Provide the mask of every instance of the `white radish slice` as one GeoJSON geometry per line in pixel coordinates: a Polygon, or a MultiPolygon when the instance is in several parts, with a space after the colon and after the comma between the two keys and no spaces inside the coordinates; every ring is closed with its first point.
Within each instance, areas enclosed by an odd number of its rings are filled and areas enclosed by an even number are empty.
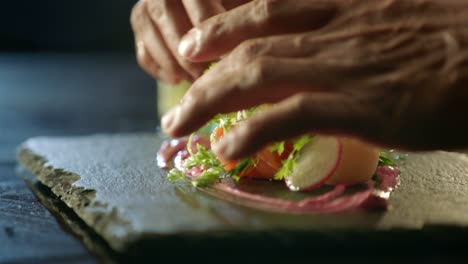
{"type": "Polygon", "coordinates": [[[297,164],[292,174],[284,179],[289,189],[295,191],[302,191],[316,188],[324,184],[329,178],[333,176],[342,158],[342,145],[338,138],[329,136],[314,136],[308,144],[301,150],[300,155],[297,161],[297,164]]]}
{"type": "Polygon", "coordinates": [[[337,139],[342,143],[342,159],[335,173],[327,182],[327,184],[344,184],[348,185],[360,183],[370,180],[375,173],[378,164],[379,156],[379,149],[372,145],[360,141],[356,139],[342,137],[337,139]]]}

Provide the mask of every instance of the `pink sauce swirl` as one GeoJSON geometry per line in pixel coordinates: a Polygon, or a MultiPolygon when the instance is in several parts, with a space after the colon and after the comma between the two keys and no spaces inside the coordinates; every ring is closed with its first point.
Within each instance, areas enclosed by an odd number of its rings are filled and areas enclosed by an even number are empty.
{"type": "MultiPolygon", "coordinates": [[[[308,197],[298,201],[280,198],[276,198],[245,191],[236,187],[236,184],[220,181],[208,187],[196,187],[213,196],[245,206],[268,211],[277,212],[298,214],[321,213],[332,213],[345,211],[360,208],[371,210],[385,210],[388,206],[387,201],[391,192],[397,187],[400,170],[392,166],[378,166],[376,173],[376,181],[369,181],[358,191],[347,193],[347,190],[351,188],[342,184],[336,185],[328,192],[318,195],[308,197]]],[[[190,156],[187,150],[188,138],[182,138],[164,142],[161,147],[157,156],[158,166],[165,169],[175,167],[184,171],[188,178],[194,179],[203,173],[203,168],[199,166],[188,170],[183,168],[183,161],[190,156]]],[[[199,136],[193,136],[191,150],[197,152],[196,144],[202,144],[205,148],[210,149],[210,142],[207,137],[199,136]]]]}

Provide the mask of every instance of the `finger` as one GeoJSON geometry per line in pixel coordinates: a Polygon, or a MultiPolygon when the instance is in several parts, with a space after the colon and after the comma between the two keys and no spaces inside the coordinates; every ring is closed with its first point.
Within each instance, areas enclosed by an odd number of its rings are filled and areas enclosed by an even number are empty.
{"type": "Polygon", "coordinates": [[[304,91],[316,91],[328,86],[334,78],[336,71],[310,61],[301,59],[276,58],[262,58],[244,67],[225,70],[221,63],[194,83],[178,106],[163,118],[162,126],[165,132],[176,137],[188,134],[201,126],[218,113],[226,113],[248,108],[265,103],[275,103],[293,94],[304,91]]]}
{"type": "Polygon", "coordinates": [[[269,143],[282,140],[293,138],[306,133],[345,134],[359,134],[366,123],[366,110],[362,105],[358,104],[351,98],[335,93],[309,93],[305,94],[298,94],[287,99],[273,106],[255,114],[248,120],[231,129],[214,147],[214,151],[222,158],[229,160],[236,159],[247,156],[257,151],[269,143]]]}
{"type": "Polygon", "coordinates": [[[314,1],[292,0],[288,1],[266,0],[256,0],[227,12],[218,15],[207,20],[187,33],[179,44],[179,53],[186,58],[195,61],[202,61],[213,60],[218,58],[225,53],[231,50],[244,40],[268,35],[298,32],[302,32],[317,28],[329,21],[335,12],[335,6],[331,2],[323,1],[314,1]]]}
{"type": "Polygon", "coordinates": [[[208,64],[195,64],[188,61],[179,55],[177,50],[181,38],[188,30],[192,28],[192,24],[181,1],[169,0],[146,0],[150,18],[160,31],[162,38],[166,44],[171,53],[175,58],[180,66],[184,69],[187,74],[190,82],[192,81],[200,76],[206,68],[208,64]]]}
{"type": "Polygon", "coordinates": [[[154,27],[147,11],[146,1],[139,1],[132,10],[131,21],[132,28],[135,36],[137,53],[137,58],[140,64],[145,70],[156,78],[160,78],[171,83],[176,83],[185,77],[183,69],[179,65],[162,38],[161,34],[158,29],[154,27]],[[150,67],[156,67],[159,69],[154,69],[150,67]],[[155,64],[151,63],[152,60],[155,64]]]}
{"type": "Polygon", "coordinates": [[[147,72],[148,74],[157,79],[159,79],[163,81],[169,81],[165,79],[166,76],[160,72],[161,70],[160,65],[156,64],[154,60],[148,52],[143,41],[136,41],[135,47],[136,49],[136,55],[137,61],[141,68],[147,72]]]}
{"type": "Polygon", "coordinates": [[[217,14],[219,14],[225,11],[224,7],[219,0],[182,0],[184,6],[191,21],[194,26],[199,25],[203,21],[217,14]]]}

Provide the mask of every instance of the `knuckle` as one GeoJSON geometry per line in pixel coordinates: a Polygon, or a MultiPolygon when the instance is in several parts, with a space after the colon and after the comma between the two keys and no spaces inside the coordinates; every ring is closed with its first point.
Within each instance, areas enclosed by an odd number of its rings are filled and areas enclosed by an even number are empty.
{"type": "Polygon", "coordinates": [[[255,4],[255,8],[253,10],[255,17],[256,17],[262,22],[267,22],[278,13],[278,10],[280,10],[282,5],[288,1],[280,0],[257,0],[255,4]]]}
{"type": "Polygon", "coordinates": [[[148,55],[147,53],[142,52],[138,51],[137,54],[136,58],[139,65],[144,68],[148,67],[151,63],[151,59],[148,55]]]}
{"type": "Polygon", "coordinates": [[[194,76],[192,77],[198,78],[203,75],[206,70],[209,66],[209,64],[201,64],[201,65],[193,63],[188,63],[187,67],[186,65],[188,71],[194,76]]]}
{"type": "Polygon", "coordinates": [[[144,57],[146,56],[137,55],[136,59],[139,66],[143,69],[147,70],[148,68],[148,60],[144,57]]]}
{"type": "Polygon", "coordinates": [[[137,41],[135,44],[135,48],[137,61],[138,61],[146,57],[147,56],[146,52],[145,43],[142,41],[137,41]]]}
{"type": "Polygon", "coordinates": [[[192,87],[194,88],[190,90],[183,98],[183,104],[186,110],[191,112],[196,111],[200,113],[204,113],[207,111],[209,111],[210,107],[207,107],[206,100],[207,102],[207,95],[205,90],[204,89],[200,89],[195,86],[192,87]]]}
{"type": "Polygon", "coordinates": [[[259,138],[262,130],[261,130],[259,126],[257,126],[259,122],[253,121],[248,123],[250,124],[248,125],[244,125],[239,127],[239,129],[237,129],[237,134],[241,136],[246,143],[254,141],[259,138]]]}
{"type": "Polygon", "coordinates": [[[172,61],[168,62],[166,67],[164,67],[165,71],[169,74],[167,75],[175,76],[179,76],[182,71],[183,71],[179,66],[178,64],[172,61]]]}
{"type": "Polygon", "coordinates": [[[263,54],[264,46],[262,43],[256,40],[249,40],[244,42],[240,45],[236,51],[236,56],[239,61],[243,64],[247,64],[251,62],[257,58],[262,54],[263,54]]]}
{"type": "Polygon", "coordinates": [[[139,1],[133,6],[130,17],[130,22],[131,24],[134,28],[139,26],[141,23],[142,18],[145,14],[144,15],[144,10],[146,3],[145,1],[139,1]]]}
{"type": "Polygon", "coordinates": [[[249,80],[253,83],[258,83],[266,81],[269,76],[269,72],[271,63],[270,59],[265,57],[257,57],[250,65],[250,67],[246,67],[246,71],[250,72],[250,76],[249,80]]]}
{"type": "Polygon", "coordinates": [[[244,131],[243,130],[244,134],[242,135],[251,141],[255,139],[262,138],[262,133],[266,132],[265,128],[264,130],[265,124],[264,120],[257,118],[252,118],[252,119],[248,121],[248,125],[246,125],[242,126],[244,131]]]}
{"type": "Polygon", "coordinates": [[[156,21],[160,20],[161,19],[165,16],[166,12],[165,12],[169,7],[171,1],[167,0],[147,0],[147,9],[151,17],[156,21]]]}
{"type": "Polygon", "coordinates": [[[305,53],[310,53],[310,50],[317,47],[314,47],[314,45],[311,45],[311,38],[309,34],[298,34],[300,35],[296,35],[292,40],[292,49],[295,50],[299,50],[307,52],[305,53]]]}
{"type": "Polygon", "coordinates": [[[210,36],[214,37],[223,36],[223,32],[225,28],[222,26],[225,26],[225,17],[224,15],[220,15],[218,16],[212,17],[209,21],[209,23],[202,25],[203,32],[205,32],[206,36],[210,36]]]}
{"type": "Polygon", "coordinates": [[[147,55],[137,55],[137,61],[138,65],[148,73],[151,75],[154,75],[154,71],[155,73],[157,71],[156,67],[149,56],[147,55]]]}
{"type": "Polygon", "coordinates": [[[291,114],[296,115],[302,115],[307,113],[308,111],[309,106],[309,102],[307,94],[303,93],[301,93],[296,95],[292,98],[290,108],[291,114]]]}

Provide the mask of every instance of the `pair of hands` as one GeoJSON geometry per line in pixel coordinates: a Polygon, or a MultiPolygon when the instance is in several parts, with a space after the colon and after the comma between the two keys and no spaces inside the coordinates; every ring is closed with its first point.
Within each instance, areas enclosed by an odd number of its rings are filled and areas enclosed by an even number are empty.
{"type": "Polygon", "coordinates": [[[147,0],[139,2],[133,10],[132,23],[135,33],[138,60],[141,66],[158,79],[170,82],[187,79],[195,82],[179,104],[162,118],[162,127],[166,133],[175,137],[183,136],[197,129],[217,114],[239,110],[266,103],[273,104],[231,130],[215,147],[217,154],[226,159],[234,159],[248,155],[270,142],[294,137],[307,132],[314,132],[350,135],[382,146],[416,149],[456,148],[468,146],[467,125],[465,121],[468,75],[468,32],[467,5],[460,0],[436,1],[375,0],[371,1],[278,0],[228,1],[214,0],[147,0]],[[220,61],[202,77],[203,72],[212,61],[220,61]]]}

